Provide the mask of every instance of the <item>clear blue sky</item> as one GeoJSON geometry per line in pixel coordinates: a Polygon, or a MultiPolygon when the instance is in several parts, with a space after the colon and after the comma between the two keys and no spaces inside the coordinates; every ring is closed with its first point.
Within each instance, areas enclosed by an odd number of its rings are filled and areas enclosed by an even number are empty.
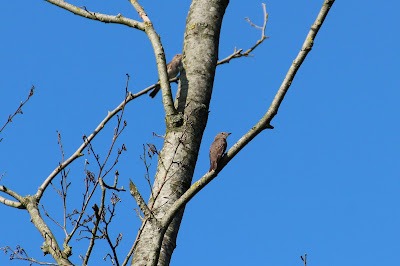
{"type": "MultiPolygon", "coordinates": [[[[300,254],[308,253],[308,265],[357,266],[400,265],[400,231],[399,116],[400,112],[399,35],[398,1],[336,1],[315,41],[315,45],[297,75],[272,125],[276,128],[263,132],[252,142],[200,193],[187,206],[171,265],[272,265],[276,266],[301,265],[300,254]]],[[[27,95],[32,84],[36,86],[35,95],[1,135],[0,152],[0,173],[7,172],[0,183],[23,195],[34,194],[37,188],[61,160],[56,130],[61,131],[65,154],[69,157],[82,142],[82,135],[89,135],[107,113],[123,100],[127,72],[131,75],[129,91],[137,92],[158,80],[153,51],[145,33],[123,26],[91,21],[71,14],[44,1],[6,1],[2,4],[3,14],[0,71],[0,125],[27,95]]],[[[199,179],[209,168],[208,149],[216,133],[223,131],[232,132],[228,140],[230,146],[254,125],[267,110],[291,63],[297,54],[324,1],[267,1],[269,16],[267,35],[271,37],[253,52],[254,57],[238,59],[217,68],[208,124],[205,131],[194,178],[199,179]]],[[[161,149],[162,141],[153,138],[152,133],[164,134],[164,113],[160,96],[153,100],[145,96],[129,103],[124,118],[129,124],[117,144],[128,146],[118,165],[120,184],[127,188],[129,178],[135,181],[145,197],[150,195],[144,177],[145,169],[139,157],[144,143],[154,143],[161,149]]],[[[250,17],[254,23],[262,24],[261,1],[231,1],[223,22],[219,55],[221,59],[231,54],[235,46],[245,49],[251,47],[260,36],[260,32],[249,26],[243,17],[250,17]]],[[[189,1],[141,1],[161,37],[168,60],[181,51],[189,1]]],[[[48,256],[44,258],[39,248],[43,240],[26,213],[0,204],[1,224],[0,246],[20,244],[33,258],[54,262],[48,256]]],[[[140,225],[133,209],[137,206],[129,193],[120,193],[122,201],[114,228],[115,237],[120,231],[124,237],[119,249],[121,259],[129,249],[140,225]]],[[[73,1],[78,6],[85,5],[89,10],[139,19],[128,1],[73,1]]],[[[82,199],[84,158],[80,158],[71,167],[70,206],[79,205],[82,199]]],[[[116,123],[113,119],[94,142],[95,149],[104,157],[116,123]]],[[[42,201],[55,218],[61,218],[61,200],[50,188],[42,201]]],[[[101,265],[106,246],[99,244],[92,257],[90,265],[101,265]]],[[[85,254],[87,243],[84,239],[74,247],[72,261],[80,265],[78,254],[85,254]]],[[[7,255],[0,255],[0,265],[28,265],[24,262],[10,262],[7,255]]],[[[61,242],[63,232],[49,221],[61,242]]],[[[97,170],[93,157],[89,157],[91,171],[97,170]]],[[[157,161],[153,159],[150,172],[154,175],[157,161]]]]}

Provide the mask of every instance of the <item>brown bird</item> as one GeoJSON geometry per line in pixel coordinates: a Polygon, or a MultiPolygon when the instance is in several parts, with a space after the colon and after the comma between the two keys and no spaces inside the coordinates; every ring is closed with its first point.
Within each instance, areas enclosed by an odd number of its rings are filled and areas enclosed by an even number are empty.
{"type": "MultiPolygon", "coordinates": [[[[171,61],[167,65],[167,69],[168,79],[171,79],[177,76],[180,71],[182,67],[182,55],[180,54],[176,54],[171,61]]],[[[154,90],[148,95],[152,98],[154,98],[160,89],[160,85],[158,83],[154,90]]]]}
{"type": "Polygon", "coordinates": [[[209,172],[217,169],[217,165],[220,160],[224,154],[225,151],[227,147],[227,138],[231,133],[222,132],[218,134],[217,134],[210,148],[210,167],[209,172]]]}

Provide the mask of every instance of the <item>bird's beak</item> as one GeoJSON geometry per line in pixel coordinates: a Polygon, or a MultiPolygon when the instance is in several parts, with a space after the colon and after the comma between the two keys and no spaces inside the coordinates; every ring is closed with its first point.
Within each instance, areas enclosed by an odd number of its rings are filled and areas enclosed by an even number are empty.
{"type": "Polygon", "coordinates": [[[228,133],[227,132],[228,136],[232,134],[233,133],[228,133]]]}

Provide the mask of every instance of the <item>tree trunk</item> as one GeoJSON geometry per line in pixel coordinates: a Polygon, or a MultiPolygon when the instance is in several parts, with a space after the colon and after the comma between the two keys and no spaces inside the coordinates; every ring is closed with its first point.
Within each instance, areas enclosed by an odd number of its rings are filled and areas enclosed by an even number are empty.
{"type": "MultiPolygon", "coordinates": [[[[166,117],[167,126],[165,136],[164,145],[159,155],[157,172],[151,196],[148,205],[157,219],[161,220],[172,204],[190,187],[204,130],[208,119],[208,110],[211,97],[218,54],[219,37],[222,19],[229,0],[193,0],[191,5],[186,24],[183,53],[183,65],[184,69],[181,73],[181,80],[175,104],[179,113],[174,117],[166,117]]],[[[184,209],[182,209],[173,220],[164,234],[165,229],[161,228],[157,222],[151,220],[147,220],[133,255],[132,265],[150,265],[156,263],[160,265],[168,265],[176,245],[176,240],[184,209]]]]}

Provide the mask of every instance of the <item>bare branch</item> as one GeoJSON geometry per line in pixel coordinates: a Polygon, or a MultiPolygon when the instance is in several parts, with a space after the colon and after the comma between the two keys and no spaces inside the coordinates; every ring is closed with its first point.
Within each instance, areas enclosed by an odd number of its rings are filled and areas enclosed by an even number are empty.
{"type": "Polygon", "coordinates": [[[59,144],[62,157],[62,161],[66,160],[65,159],[65,157],[62,144],[61,141],[61,135],[59,131],[57,129],[58,140],[58,144],[59,144]]]}
{"type": "Polygon", "coordinates": [[[0,197],[0,202],[8,206],[20,209],[25,209],[24,205],[19,202],[7,199],[1,196],[0,197]]]}
{"type": "MultiPolygon", "coordinates": [[[[119,124],[120,120],[119,119],[118,125],[116,129],[116,133],[114,134],[113,141],[111,145],[108,153],[106,158],[100,168],[101,172],[103,170],[110,156],[113,149],[115,143],[117,139],[125,128],[127,124],[125,120],[124,123],[124,125],[122,129],[119,131],[119,124]]],[[[126,151],[126,148],[124,144],[123,144],[120,150],[119,148],[118,151],[116,159],[114,161],[113,165],[107,170],[105,172],[101,177],[103,178],[115,167],[118,162],[119,158],[122,153],[122,151],[126,151]]],[[[123,110],[121,116],[121,118],[123,114],[123,110]]],[[[112,187],[107,187],[110,188],[112,187]]]]}
{"type": "Polygon", "coordinates": [[[45,215],[57,225],[62,229],[65,231],[66,234],[65,228],[66,227],[64,227],[54,219],[52,218],[48,212],[47,212],[42,204],[37,204],[42,207],[43,210],[45,215]]]}
{"type": "MultiPolygon", "coordinates": [[[[121,111],[125,106],[128,103],[134,99],[146,94],[153,89],[158,86],[158,82],[135,94],[129,93],[121,103],[103,119],[103,121],[99,124],[91,135],[85,139],[83,144],[79,147],[75,153],[60,165],[50,174],[39,188],[36,194],[37,198],[40,200],[45,190],[51,181],[60,171],[66,167],[76,159],[83,155],[82,152],[86,147],[94,138],[104,127],[108,122],[113,117],[121,111]]],[[[238,58],[246,55],[240,53],[244,50],[240,49],[239,51],[235,51],[232,55],[218,62],[218,66],[220,64],[228,63],[232,58],[238,58]]],[[[169,83],[178,81],[180,77],[176,77],[169,80],[169,83]]],[[[248,50],[254,50],[259,44],[257,41],[257,44],[248,50]]],[[[136,1],[130,0],[134,2],[136,1]]]]}
{"type": "MultiPolygon", "coordinates": [[[[149,169],[151,165],[152,164],[147,164],[146,155],[146,149],[144,144],[143,146],[143,158],[141,155],[140,157],[144,164],[146,169],[145,179],[147,180],[151,194],[151,198],[153,199],[155,198],[153,194],[152,185],[151,185],[149,169]]],[[[149,148],[148,153],[148,155],[151,159],[152,153],[157,153],[158,155],[158,152],[154,145],[152,144],[147,144],[149,148]]]]}
{"type": "Polygon", "coordinates": [[[122,235],[121,233],[117,236],[115,245],[113,245],[108,232],[108,227],[111,222],[112,219],[115,215],[115,208],[116,204],[121,200],[115,195],[117,194],[113,193],[112,200],[112,209],[108,208],[108,209],[110,213],[110,217],[107,222],[106,220],[105,222],[105,226],[103,230],[102,229],[103,234],[103,238],[105,238],[111,249],[113,254],[112,257],[110,254],[110,259],[112,260],[113,264],[119,266],[119,262],[117,254],[116,249],[122,239],[122,235]]]}
{"type": "MultiPolygon", "coordinates": [[[[146,94],[150,91],[159,86],[159,83],[156,83],[152,85],[133,95],[134,98],[136,98],[144,94],[146,94]]],[[[177,82],[179,79],[179,77],[176,77],[169,80],[170,83],[175,82],[177,82]]]]}
{"type": "Polygon", "coordinates": [[[31,265],[33,263],[34,263],[42,265],[61,265],[57,263],[53,263],[41,262],[29,257],[25,250],[19,246],[16,246],[16,249],[14,250],[9,247],[10,246],[4,246],[6,247],[1,247],[0,250],[2,250],[7,254],[9,250],[11,252],[10,256],[10,260],[18,259],[20,260],[29,261],[31,265]]]}
{"type": "Polygon", "coordinates": [[[130,179],[130,184],[129,186],[131,195],[134,197],[138,205],[144,214],[146,218],[154,218],[153,214],[152,213],[147,205],[140,194],[135,184],[130,179]]]}
{"type": "Polygon", "coordinates": [[[66,252],[62,251],[59,246],[55,237],[52,232],[48,226],[44,221],[41,216],[39,211],[37,201],[34,196],[26,196],[24,199],[26,208],[29,213],[31,217],[31,221],[35,226],[41,234],[45,241],[41,248],[46,256],[46,254],[51,254],[53,258],[58,264],[67,265],[73,265],[67,258],[72,254],[70,248],[64,247],[66,252]]]}
{"type": "Polygon", "coordinates": [[[238,51],[236,46],[235,49],[233,53],[229,56],[224,59],[221,60],[217,62],[217,65],[226,64],[224,63],[229,63],[231,59],[242,57],[243,55],[242,53],[243,49],[239,49],[238,51]]]}
{"type": "Polygon", "coordinates": [[[104,185],[103,179],[99,176],[99,183],[101,187],[102,191],[100,209],[96,204],[92,207],[95,213],[96,218],[95,225],[91,231],[92,235],[90,239],[90,243],[86,254],[84,260],[83,265],[87,265],[90,257],[91,252],[94,246],[95,240],[99,238],[105,239],[109,245],[113,253],[113,256],[109,255],[114,264],[119,265],[118,256],[117,258],[116,248],[119,244],[122,239],[122,233],[117,237],[115,246],[113,245],[108,232],[108,227],[112,220],[115,215],[116,205],[121,200],[114,191],[111,198],[112,208],[108,207],[106,210],[104,202],[105,202],[106,188],[104,185]],[[102,221],[105,225],[103,229],[99,229],[99,223],[102,221]],[[105,219],[107,209],[110,213],[110,216],[108,220],[105,219]],[[98,229],[103,234],[100,236],[95,236],[98,229]]]}
{"type": "Polygon", "coordinates": [[[217,176],[218,172],[222,170],[229,161],[246,145],[262,131],[265,129],[272,129],[270,122],[276,114],[283,99],[292,82],[293,78],[313,45],[315,37],[322,25],[330,9],[334,2],[334,0],[325,0],[325,1],[318,15],[316,20],[312,26],[300,51],[290,68],[270,107],[267,112],[257,124],[228,150],[227,154],[220,161],[221,168],[218,168],[217,171],[212,171],[207,173],[190,187],[170,208],[168,212],[161,221],[163,226],[168,226],[180,208],[186,205],[188,201],[217,176]]]}
{"type": "Polygon", "coordinates": [[[20,209],[25,209],[25,205],[23,203],[22,205],[23,199],[24,198],[20,195],[4,186],[1,186],[0,184],[0,191],[1,191],[11,196],[17,200],[18,200],[18,202],[16,201],[10,200],[0,196],[0,202],[8,206],[20,209]]]}
{"type": "Polygon", "coordinates": [[[61,190],[62,195],[63,207],[63,227],[65,235],[67,236],[68,234],[66,230],[67,211],[67,206],[66,201],[68,188],[71,183],[67,183],[67,176],[69,172],[69,170],[66,174],[64,169],[62,173],[61,183],[62,191],[61,190]]]}
{"type": "Polygon", "coordinates": [[[112,186],[107,185],[104,181],[103,179],[103,186],[108,189],[117,191],[118,192],[122,191],[126,191],[123,187],[119,188],[117,188],[118,177],[119,175],[118,171],[116,169],[115,174],[114,185],[112,186]]]}
{"type": "Polygon", "coordinates": [[[258,29],[262,29],[263,28],[252,23],[248,17],[246,17],[245,20],[249,22],[251,26],[252,26],[258,29]]]}
{"type": "MultiPolygon", "coordinates": [[[[69,173],[69,170],[65,172],[65,167],[61,172],[61,178],[60,182],[61,190],[57,189],[53,183],[51,183],[52,187],[61,198],[63,203],[63,225],[60,224],[48,214],[43,205],[39,204],[42,207],[45,214],[47,216],[54,222],[62,228],[65,234],[65,236],[69,236],[66,230],[66,221],[67,217],[66,210],[66,201],[68,188],[71,183],[67,183],[67,177],[69,173]]],[[[61,135],[59,131],[57,131],[58,137],[58,144],[59,144],[62,157],[62,162],[58,163],[61,164],[65,159],[63,148],[63,146],[61,142],[61,135]]]]}
{"type": "MultiPolygon", "coordinates": [[[[94,223],[94,226],[91,232],[92,236],[90,239],[89,245],[83,262],[83,265],[87,265],[89,259],[94,246],[95,239],[96,237],[96,233],[98,229],[99,224],[101,219],[101,212],[96,203],[92,208],[93,208],[95,215],[96,219],[94,223]]],[[[102,204],[104,204],[104,202],[102,199],[102,204]]],[[[103,200],[103,197],[102,198],[103,200]]]]}
{"type": "Polygon", "coordinates": [[[76,210],[75,214],[79,214],[79,218],[75,220],[75,224],[73,229],[72,229],[70,234],[65,238],[64,242],[64,246],[68,244],[77,230],[82,224],[80,222],[91,199],[99,183],[99,182],[94,180],[94,176],[93,175],[90,171],[86,170],[87,162],[86,160],[85,165],[85,174],[86,172],[85,180],[85,184],[86,190],[84,195],[81,210],[82,211],[78,212],[76,210]],[[94,186],[89,193],[91,183],[95,184],[94,185],[94,186]]]}
{"type": "Polygon", "coordinates": [[[104,256],[103,260],[106,261],[108,257],[109,257],[111,261],[113,266],[116,266],[116,263],[111,255],[112,254],[107,253],[105,257],[104,256]]]}
{"type": "Polygon", "coordinates": [[[7,172],[3,172],[3,174],[1,174],[0,179],[0,183],[1,181],[1,180],[6,173],[7,172]]]}
{"type": "Polygon", "coordinates": [[[271,129],[273,128],[270,123],[277,113],[281,103],[283,100],[297,72],[313,45],[314,40],[326,17],[330,9],[334,2],[334,0],[325,0],[321,9],[305,40],[301,49],[297,56],[290,67],[287,74],[280,87],[266,114],[262,117],[260,121],[239,140],[233,146],[227,153],[227,155],[221,163],[224,166],[246,145],[261,132],[265,129],[271,129]]]}
{"type": "MultiPolygon", "coordinates": [[[[61,164],[50,174],[39,188],[36,195],[39,202],[45,190],[50,183],[52,179],[66,167],[76,159],[83,155],[82,152],[85,148],[104,127],[111,118],[120,112],[124,108],[127,103],[136,98],[150,91],[155,88],[158,84],[156,83],[141,91],[135,94],[129,93],[125,98],[123,102],[107,115],[90,136],[85,139],[83,144],[78,148],[74,154],[61,164]]],[[[129,0],[135,8],[137,8],[139,14],[142,18],[147,23],[146,26],[151,26],[152,29],[149,34],[152,36],[157,35],[152,26],[150,21],[147,16],[144,12],[143,8],[134,0],[129,0]]],[[[83,12],[93,14],[88,11],[84,10],[60,0],[45,0],[51,3],[59,6],[68,10],[74,12],[70,10],[80,9],[83,12]]],[[[229,62],[233,58],[237,58],[243,56],[248,56],[240,53],[243,50],[239,50],[229,57],[221,61],[217,64],[221,64],[229,62]]],[[[164,56],[164,53],[160,41],[158,40],[152,41],[153,47],[155,51],[161,51],[164,56]],[[156,45],[157,49],[154,48],[156,45]]],[[[171,82],[175,82],[180,78],[176,77],[168,81],[171,82]]],[[[167,113],[171,114],[175,112],[168,107],[165,107],[170,109],[167,113]]],[[[167,78],[165,59],[165,57],[163,61],[165,68],[165,73],[167,78]]],[[[259,43],[247,51],[254,50],[259,43]]],[[[171,105],[167,105],[173,108],[172,99],[172,93],[171,95],[171,105]]],[[[157,56],[157,64],[162,63],[157,56]]],[[[167,101],[163,100],[166,106],[167,101]]],[[[97,15],[99,13],[92,13],[97,15]]],[[[160,79],[161,81],[161,74],[160,79]]]]}
{"type": "Polygon", "coordinates": [[[129,0],[132,5],[138,13],[143,20],[145,25],[145,31],[152,45],[155,54],[157,65],[160,83],[161,88],[164,107],[167,118],[177,114],[177,112],[174,106],[170,84],[168,77],[167,71],[167,67],[164,50],[159,36],[155,30],[149,18],[145,12],[142,6],[135,0],[129,0]]]}
{"type": "MultiPolygon", "coordinates": [[[[126,105],[128,97],[132,95],[132,94],[128,92],[129,79],[129,75],[127,75],[127,83],[125,91],[125,100],[124,104],[121,108],[121,114],[118,118],[117,125],[114,130],[112,142],[105,158],[103,162],[100,162],[99,155],[95,152],[93,147],[90,142],[87,144],[88,152],[92,153],[96,161],[99,168],[99,172],[96,179],[94,173],[86,169],[86,168],[89,163],[86,159],[85,164],[85,182],[86,190],[84,194],[83,202],[81,211],[79,212],[79,216],[72,231],[65,239],[64,245],[68,243],[76,232],[78,228],[82,227],[83,228],[80,232],[88,232],[92,235],[89,237],[85,236],[80,239],[91,239],[84,259],[83,257],[84,263],[86,265],[89,259],[96,239],[100,238],[95,234],[98,230],[100,222],[104,220],[103,215],[105,208],[104,200],[105,202],[106,189],[110,189],[118,191],[126,191],[122,188],[117,188],[118,176],[118,171],[115,172],[114,185],[110,186],[106,184],[103,179],[113,168],[117,164],[119,156],[121,155],[122,151],[127,151],[124,143],[120,149],[118,149],[118,154],[112,166],[107,170],[104,169],[115,145],[116,141],[126,126],[126,122],[122,119],[124,112],[124,106],[126,105]],[[93,216],[85,220],[81,223],[84,214],[89,202],[93,195],[96,188],[99,183],[102,191],[100,208],[95,204],[93,207],[95,211],[94,215],[96,219],[94,223],[94,227],[90,229],[87,222],[92,220],[93,216]],[[89,187],[92,182],[94,186],[90,191],[89,187]],[[123,125],[120,129],[122,121],[123,121],[123,125]]],[[[114,216],[113,212],[111,216],[114,216]]]]}
{"type": "Polygon", "coordinates": [[[302,254],[300,257],[304,264],[304,266],[307,266],[307,254],[305,254],[303,258],[302,254]]]}
{"type": "Polygon", "coordinates": [[[105,208],[105,203],[106,190],[109,189],[120,191],[125,189],[117,189],[118,175],[118,171],[115,172],[114,185],[112,186],[108,186],[103,179],[113,168],[117,164],[119,156],[121,155],[122,151],[127,151],[124,143],[120,149],[118,149],[118,154],[112,166],[108,170],[104,170],[112,152],[116,141],[126,126],[126,121],[123,121],[123,126],[121,127],[122,118],[124,114],[124,107],[126,104],[126,99],[130,94],[128,91],[129,79],[129,75],[127,75],[127,83],[125,91],[125,104],[122,108],[120,117],[118,115],[117,125],[114,131],[112,142],[108,152],[102,164],[99,159],[99,155],[95,153],[91,143],[88,144],[91,151],[95,158],[99,167],[99,171],[97,180],[100,185],[102,193],[101,194],[101,200],[100,209],[96,203],[93,207],[96,219],[94,223],[94,227],[89,231],[89,227],[85,226],[83,231],[88,231],[91,233],[90,242],[82,264],[87,265],[96,240],[96,239],[101,238],[106,239],[112,250],[113,256],[110,255],[112,261],[119,265],[119,264],[116,252],[116,248],[119,244],[120,238],[117,238],[117,242],[115,246],[113,246],[108,234],[108,226],[115,215],[115,207],[119,199],[114,192],[111,200],[113,209],[105,208]],[[107,209],[110,211],[110,216],[109,221],[105,221],[105,213],[107,209]],[[105,227],[103,230],[98,228],[101,221],[105,222],[105,227]],[[95,233],[99,230],[103,234],[98,237],[95,233]],[[105,173],[103,175],[103,169],[105,173]]]}
{"type": "MultiPolygon", "coordinates": [[[[47,187],[54,178],[65,168],[71,163],[75,160],[81,156],[83,156],[82,152],[111,119],[114,116],[124,109],[126,104],[138,96],[128,92],[125,96],[124,100],[112,111],[109,111],[107,116],[101,122],[90,136],[84,138],[84,143],[77,149],[73,155],[69,157],[66,161],[64,161],[50,174],[39,188],[35,196],[36,196],[39,202],[43,194],[47,187]]],[[[145,93],[139,94],[141,95],[145,93]]]]}
{"type": "Polygon", "coordinates": [[[245,18],[250,24],[252,26],[256,28],[261,30],[261,36],[260,40],[258,40],[254,46],[242,53],[243,49],[242,49],[237,50],[236,46],[234,52],[234,53],[222,60],[218,61],[217,65],[226,64],[224,63],[229,63],[231,59],[246,56],[244,57],[253,56],[249,54],[260,45],[264,40],[269,38],[265,36],[265,34],[268,18],[268,14],[266,11],[266,4],[262,3],[264,15],[264,23],[262,27],[255,25],[251,22],[249,18],[245,18]]]}
{"type": "MultiPolygon", "coordinates": [[[[35,86],[32,86],[32,87],[28,96],[25,101],[21,102],[19,106],[15,112],[14,114],[10,115],[9,116],[8,120],[6,122],[2,127],[0,130],[0,134],[2,132],[4,128],[8,125],[17,114],[23,114],[22,110],[23,104],[24,106],[33,95],[34,93],[35,86]]],[[[1,143],[2,139],[2,137],[0,140],[1,143]]]]}
{"type": "Polygon", "coordinates": [[[88,11],[85,6],[79,7],[73,5],[61,0],[44,0],[50,3],[60,7],[74,14],[90,19],[100,21],[106,23],[111,23],[122,24],[134,28],[144,31],[144,24],[140,22],[127,18],[119,14],[115,16],[109,15],[93,12],[88,11]]]}

